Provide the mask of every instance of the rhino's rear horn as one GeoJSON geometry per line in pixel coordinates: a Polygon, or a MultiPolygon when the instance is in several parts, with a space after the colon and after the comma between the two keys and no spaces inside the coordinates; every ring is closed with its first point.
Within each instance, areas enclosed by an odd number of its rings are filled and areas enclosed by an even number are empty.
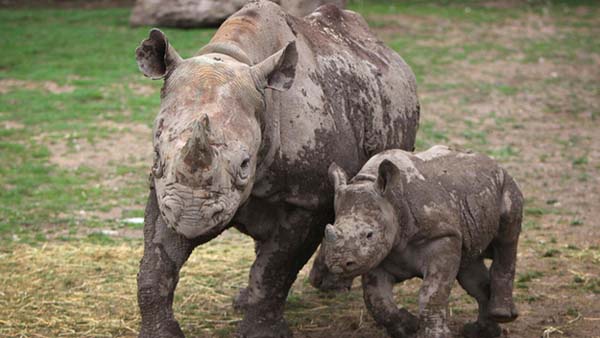
{"type": "Polygon", "coordinates": [[[193,125],[191,137],[187,142],[182,149],[181,157],[183,161],[191,170],[193,172],[201,168],[205,168],[211,165],[213,157],[213,152],[210,144],[209,144],[207,128],[208,128],[208,124],[205,120],[203,122],[196,120],[193,125]]]}

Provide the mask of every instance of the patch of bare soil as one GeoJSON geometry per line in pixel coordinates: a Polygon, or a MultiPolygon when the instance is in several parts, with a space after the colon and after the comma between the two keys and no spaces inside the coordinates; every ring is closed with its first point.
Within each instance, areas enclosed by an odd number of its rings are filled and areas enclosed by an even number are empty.
{"type": "Polygon", "coordinates": [[[22,123],[15,121],[3,121],[2,124],[3,128],[8,130],[15,129],[22,129],[25,127],[22,123]]]}
{"type": "Polygon", "coordinates": [[[115,130],[109,137],[95,139],[92,144],[86,139],[78,138],[72,139],[68,138],[55,141],[47,145],[51,153],[50,162],[66,169],[76,169],[83,166],[100,171],[106,171],[120,165],[132,166],[150,163],[152,157],[151,140],[151,130],[147,126],[139,124],[118,124],[110,122],[101,124],[115,130]]]}
{"type": "Polygon", "coordinates": [[[157,91],[155,87],[148,85],[141,84],[137,83],[131,83],[127,86],[137,95],[142,96],[146,96],[155,95],[157,91]]]}
{"type": "Polygon", "coordinates": [[[37,90],[43,90],[53,94],[71,93],[75,90],[75,86],[65,85],[60,85],[54,82],[50,81],[44,81],[40,82],[28,81],[12,79],[0,79],[0,94],[5,94],[16,89],[37,90]]]}

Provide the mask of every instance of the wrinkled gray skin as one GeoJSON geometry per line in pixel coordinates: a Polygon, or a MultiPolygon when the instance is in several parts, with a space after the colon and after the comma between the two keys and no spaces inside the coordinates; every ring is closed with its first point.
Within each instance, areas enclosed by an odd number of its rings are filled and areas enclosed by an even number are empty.
{"type": "MultiPolygon", "coordinates": [[[[195,247],[210,240],[228,228],[235,227],[256,241],[256,260],[252,266],[248,285],[234,303],[245,314],[236,334],[241,337],[290,337],[291,333],[283,317],[284,304],[289,290],[299,271],[320,244],[326,223],[333,221],[333,188],[326,179],[328,166],[332,159],[354,173],[374,154],[389,148],[413,149],[419,114],[414,75],[399,56],[376,39],[358,14],[326,5],[302,20],[288,15],[272,2],[255,2],[248,5],[224,23],[207,46],[192,58],[183,60],[159,30],[153,30],[136,51],[138,66],[147,77],[164,80],[160,109],[154,125],[155,159],[151,177],[152,186],[146,213],[144,254],[138,277],[138,299],[142,319],[140,337],[183,337],[172,311],[172,301],[180,269],[195,247]]],[[[316,263],[311,274],[313,284],[322,288],[346,287],[351,280],[336,280],[321,261],[316,263]]]]}
{"type": "Polygon", "coordinates": [[[376,322],[385,327],[391,337],[407,337],[415,332],[418,338],[448,338],[452,336],[446,324],[448,299],[455,278],[479,304],[479,316],[476,322],[465,325],[463,335],[470,338],[488,338],[500,336],[501,332],[498,322],[514,321],[518,314],[512,299],[512,294],[518,239],[521,227],[523,197],[514,180],[491,159],[483,155],[453,151],[444,146],[436,146],[424,152],[413,154],[400,150],[389,150],[372,157],[351,181],[347,183],[347,174],[334,163],[330,168],[330,177],[335,187],[335,224],[327,226],[319,257],[332,272],[345,278],[361,275],[366,305],[376,322]],[[422,278],[423,282],[419,295],[419,318],[414,316],[404,309],[399,309],[393,301],[392,285],[414,277],[422,278]],[[484,258],[492,258],[493,262],[489,270],[484,264],[484,258]]]}

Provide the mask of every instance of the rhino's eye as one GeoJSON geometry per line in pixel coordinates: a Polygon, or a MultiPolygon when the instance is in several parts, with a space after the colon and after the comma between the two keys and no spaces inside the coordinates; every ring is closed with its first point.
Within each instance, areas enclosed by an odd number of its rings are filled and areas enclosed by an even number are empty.
{"type": "Polygon", "coordinates": [[[371,239],[373,237],[373,233],[374,232],[370,231],[366,234],[366,238],[369,239],[371,239]]]}
{"type": "Polygon", "coordinates": [[[250,159],[249,157],[245,157],[240,164],[240,166],[238,170],[238,185],[245,185],[249,176],[250,170],[250,159]]]}
{"type": "Polygon", "coordinates": [[[245,158],[242,162],[240,166],[242,170],[246,170],[248,168],[250,160],[250,158],[245,158]]]}

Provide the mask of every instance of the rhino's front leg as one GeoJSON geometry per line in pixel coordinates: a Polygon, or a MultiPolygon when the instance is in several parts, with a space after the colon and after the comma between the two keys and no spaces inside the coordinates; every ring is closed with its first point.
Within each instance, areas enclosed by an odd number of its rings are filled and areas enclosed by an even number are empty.
{"type": "Polygon", "coordinates": [[[138,303],[141,315],[141,325],[139,338],[161,338],[184,337],[183,333],[174,317],[172,308],[174,292],[179,279],[179,271],[195,247],[209,238],[204,238],[192,241],[181,236],[169,229],[160,214],[156,198],[155,190],[151,189],[145,212],[144,241],[144,254],[140,264],[140,269],[138,275],[138,303]]]}
{"type": "Polygon", "coordinates": [[[394,302],[392,290],[395,281],[394,277],[380,268],[377,268],[362,276],[363,295],[367,308],[377,323],[385,328],[390,336],[394,338],[405,338],[417,331],[419,325],[418,318],[413,315],[405,309],[399,309],[394,302]]]}
{"type": "Polygon", "coordinates": [[[419,293],[420,327],[417,338],[448,338],[452,337],[451,333],[447,325],[447,315],[448,299],[459,269],[461,256],[461,239],[453,236],[436,239],[421,249],[420,256],[428,258],[424,261],[423,278],[423,282],[419,293]]]}
{"type": "Polygon", "coordinates": [[[321,224],[325,224],[327,220],[301,208],[287,208],[283,207],[273,211],[277,216],[278,223],[267,238],[261,240],[257,240],[256,259],[251,268],[248,287],[245,291],[245,315],[238,328],[237,336],[245,338],[273,338],[292,337],[291,332],[283,317],[284,308],[289,289],[295,280],[298,272],[313,254],[320,241],[323,230],[321,224]]]}

